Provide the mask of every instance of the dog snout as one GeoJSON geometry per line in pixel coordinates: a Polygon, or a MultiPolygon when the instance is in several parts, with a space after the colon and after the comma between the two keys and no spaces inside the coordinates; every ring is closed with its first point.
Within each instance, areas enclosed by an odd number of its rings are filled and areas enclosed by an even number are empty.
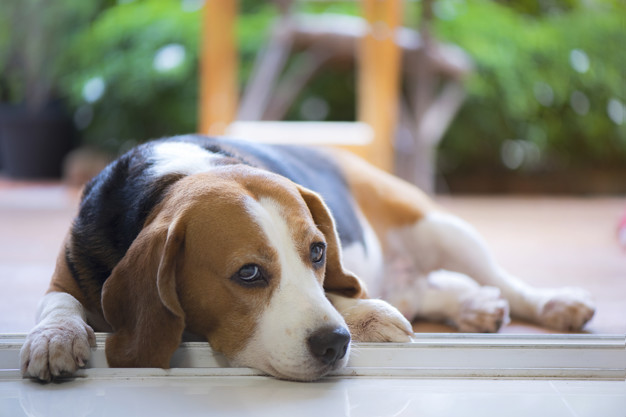
{"type": "Polygon", "coordinates": [[[345,357],[350,343],[350,334],[344,327],[332,327],[330,328],[323,328],[316,331],[307,339],[309,348],[314,357],[326,365],[333,365],[339,360],[345,357]]]}

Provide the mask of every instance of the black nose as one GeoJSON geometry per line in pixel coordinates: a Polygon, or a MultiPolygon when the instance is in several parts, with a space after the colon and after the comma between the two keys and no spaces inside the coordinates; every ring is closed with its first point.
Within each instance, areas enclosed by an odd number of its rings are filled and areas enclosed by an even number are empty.
{"type": "Polygon", "coordinates": [[[323,363],[328,365],[332,365],[345,356],[349,347],[350,339],[350,335],[348,331],[342,327],[333,327],[319,329],[308,338],[309,349],[316,358],[323,363]]]}

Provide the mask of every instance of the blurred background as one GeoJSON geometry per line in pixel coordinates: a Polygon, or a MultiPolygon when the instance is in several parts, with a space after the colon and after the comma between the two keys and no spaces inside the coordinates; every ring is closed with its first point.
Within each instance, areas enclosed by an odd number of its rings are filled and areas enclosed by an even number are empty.
{"type": "MultiPolygon", "coordinates": [[[[430,2],[429,34],[437,42],[462,48],[469,63],[461,76],[466,94],[436,149],[437,185],[440,191],[482,192],[623,193],[626,189],[626,25],[626,3],[619,0],[439,0],[430,2]]],[[[0,6],[0,133],[1,171],[8,177],[59,177],[62,158],[78,146],[115,155],[147,139],[198,131],[199,63],[203,0],[54,0],[3,0],[0,6]],[[42,171],[27,167],[29,156],[42,171]],[[27,156],[21,155],[18,145],[28,148],[27,156]],[[18,137],[20,129],[26,130],[24,137],[18,137]]],[[[349,60],[335,59],[314,74],[279,115],[286,120],[351,121],[356,119],[356,74],[349,60]]],[[[241,0],[235,28],[239,59],[238,80],[243,92],[258,54],[270,40],[272,25],[280,18],[280,2],[241,0]]],[[[361,6],[358,1],[295,1],[290,13],[360,16],[361,6]]],[[[419,32],[424,6],[423,1],[404,1],[402,7],[402,25],[419,32]]],[[[310,50],[293,50],[285,67],[299,65],[310,50]]],[[[403,132],[399,128],[394,145],[402,152],[403,132]]],[[[403,89],[411,88],[404,75],[403,89]]]]}
{"type": "MultiPolygon", "coordinates": [[[[19,307],[33,311],[53,268],[56,251],[72,218],[80,186],[115,156],[148,139],[193,132],[229,132],[223,126],[213,131],[205,121],[203,87],[215,76],[211,68],[222,68],[233,76],[236,107],[231,119],[241,121],[280,120],[316,123],[364,121],[363,107],[392,122],[383,136],[391,151],[385,167],[436,195],[439,202],[477,225],[504,263],[520,274],[534,275],[536,284],[557,282],[545,277],[576,278],[585,286],[594,281],[594,295],[608,304],[602,311],[608,321],[596,324],[598,331],[626,331],[623,302],[626,297],[626,266],[616,235],[626,203],[626,5],[623,0],[409,0],[402,1],[240,0],[1,0],[0,9],[0,284],[13,285],[4,304],[6,312],[19,307]],[[397,70],[397,83],[387,86],[395,102],[378,102],[362,92],[369,87],[364,68],[381,64],[397,70]],[[394,55],[374,55],[367,64],[361,61],[363,38],[395,42],[401,58],[394,68],[394,55]],[[205,66],[207,36],[214,41],[213,66],[205,66]],[[220,31],[222,20],[234,15],[233,33],[220,31]],[[237,64],[229,62],[221,47],[235,51],[237,64]],[[25,303],[10,294],[29,294],[25,303]]],[[[25,331],[28,327],[7,312],[0,330],[25,331]]],[[[231,106],[234,99],[224,96],[216,102],[231,106]]],[[[626,246],[626,217],[621,225],[626,246]]],[[[212,80],[217,87],[228,76],[212,80]]],[[[233,135],[255,140],[255,135],[241,134],[233,135]]]]}

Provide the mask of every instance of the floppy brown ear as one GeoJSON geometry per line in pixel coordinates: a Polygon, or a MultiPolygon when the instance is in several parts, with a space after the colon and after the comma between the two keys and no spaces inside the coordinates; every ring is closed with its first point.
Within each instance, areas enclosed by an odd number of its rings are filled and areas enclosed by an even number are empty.
{"type": "Polygon", "coordinates": [[[341,260],[341,248],[333,217],[328,208],[319,195],[305,188],[298,186],[299,190],[309,209],[318,228],[325,235],[327,248],[326,253],[326,268],[324,282],[324,290],[330,292],[353,298],[367,298],[364,286],[356,276],[343,268],[341,260]]]}
{"type": "Polygon", "coordinates": [[[110,367],[154,367],[169,368],[170,360],[174,352],[180,344],[185,325],[184,314],[176,293],[176,261],[182,255],[184,235],[184,222],[180,217],[170,221],[163,215],[157,215],[155,219],[144,227],[104,284],[102,294],[102,306],[105,318],[112,327],[114,332],[106,341],[106,357],[110,367]]]}

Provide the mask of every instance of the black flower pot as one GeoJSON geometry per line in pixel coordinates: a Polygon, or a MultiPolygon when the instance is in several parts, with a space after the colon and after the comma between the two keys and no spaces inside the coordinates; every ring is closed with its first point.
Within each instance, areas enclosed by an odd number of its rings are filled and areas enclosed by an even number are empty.
{"type": "Polygon", "coordinates": [[[60,108],[50,106],[36,112],[32,112],[22,106],[3,106],[0,110],[0,166],[4,175],[15,179],[35,179],[58,178],[62,175],[62,166],[64,158],[71,149],[73,144],[74,130],[71,120],[60,108]]]}

